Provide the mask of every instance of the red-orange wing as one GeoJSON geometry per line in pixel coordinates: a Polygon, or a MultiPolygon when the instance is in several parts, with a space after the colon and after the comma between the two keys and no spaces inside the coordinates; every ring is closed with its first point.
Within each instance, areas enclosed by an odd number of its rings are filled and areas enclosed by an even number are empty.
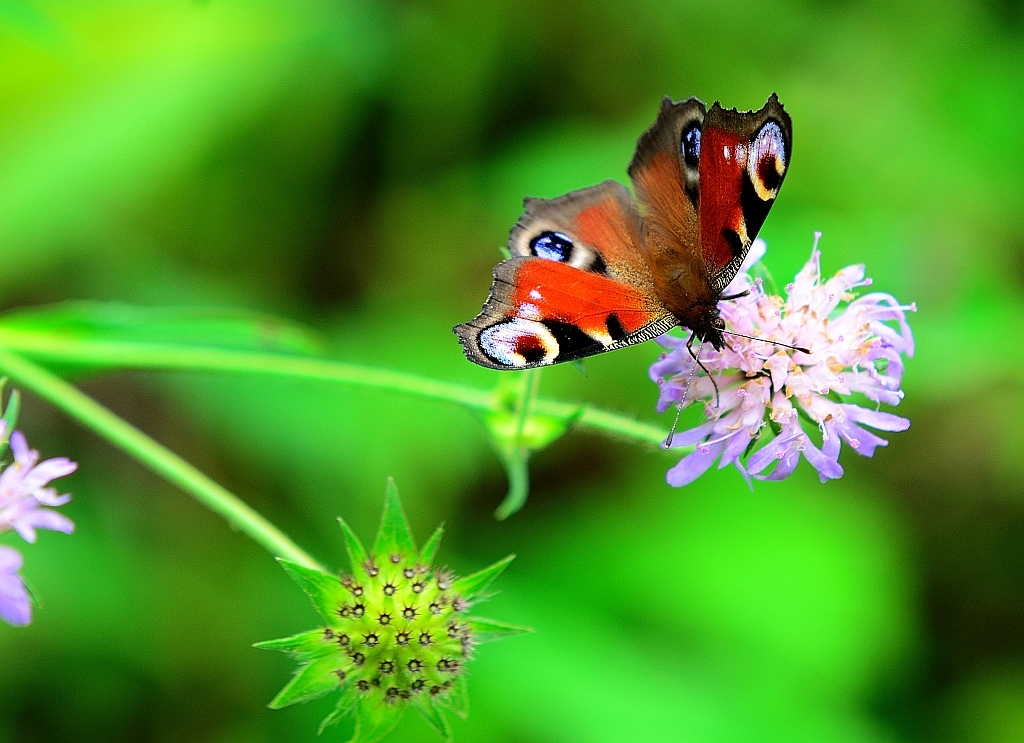
{"type": "Polygon", "coordinates": [[[711,288],[720,294],[735,276],[774,202],[788,169],[792,151],[791,120],[773,93],[761,110],[753,112],[739,112],[734,109],[722,109],[716,101],[705,117],[699,162],[699,227],[701,248],[711,288]]]}
{"type": "Polygon", "coordinates": [[[628,191],[620,184],[611,181],[550,200],[526,199],[526,212],[510,233],[509,247],[514,257],[496,266],[490,295],[479,317],[455,328],[469,360],[495,369],[522,369],[574,360],[650,339],[666,332],[678,322],[656,299],[652,278],[639,247],[638,216],[628,191]]]}
{"type": "Polygon", "coordinates": [[[575,360],[654,338],[677,325],[676,319],[634,286],[602,274],[584,270],[564,263],[539,257],[516,257],[501,263],[496,267],[490,296],[478,318],[455,327],[469,359],[483,366],[499,369],[523,369],[575,360]]]}

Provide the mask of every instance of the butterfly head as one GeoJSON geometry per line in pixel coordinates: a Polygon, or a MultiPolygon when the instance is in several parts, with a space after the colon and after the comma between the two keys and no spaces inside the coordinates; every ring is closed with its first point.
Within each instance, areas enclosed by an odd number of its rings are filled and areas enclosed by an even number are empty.
{"type": "Polygon", "coordinates": [[[711,305],[702,309],[695,319],[691,328],[696,336],[703,342],[709,342],[718,352],[725,347],[724,333],[726,327],[725,322],[721,316],[717,305],[711,305]]]}

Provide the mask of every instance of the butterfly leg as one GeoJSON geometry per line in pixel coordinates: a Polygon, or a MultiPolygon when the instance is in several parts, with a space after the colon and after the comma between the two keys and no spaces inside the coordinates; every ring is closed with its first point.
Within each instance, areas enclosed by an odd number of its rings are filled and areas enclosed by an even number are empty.
{"type": "Polygon", "coordinates": [[[697,365],[703,370],[705,374],[711,381],[715,390],[716,408],[720,406],[719,391],[717,383],[711,374],[699,359],[699,354],[703,347],[704,343],[702,342],[696,353],[693,352],[692,346],[695,335],[691,334],[689,341],[687,343],[686,348],[697,365]]]}
{"type": "MultiPolygon", "coordinates": [[[[677,406],[677,410],[669,433],[662,447],[666,449],[671,447],[681,411],[685,404],[690,386],[696,369],[696,365],[700,365],[703,370],[707,373],[707,369],[700,363],[698,357],[703,347],[703,341],[695,356],[692,347],[694,336],[692,332],[686,347],[690,354],[694,359],[696,363],[691,369],[684,387],[683,393],[677,406]]],[[[717,397],[717,385],[715,385],[716,391],[717,397]]],[[[713,378],[711,383],[715,384],[713,378]]]]}
{"type": "Polygon", "coordinates": [[[744,297],[750,295],[750,290],[748,289],[741,292],[734,294],[720,297],[718,301],[729,301],[744,297]]]}

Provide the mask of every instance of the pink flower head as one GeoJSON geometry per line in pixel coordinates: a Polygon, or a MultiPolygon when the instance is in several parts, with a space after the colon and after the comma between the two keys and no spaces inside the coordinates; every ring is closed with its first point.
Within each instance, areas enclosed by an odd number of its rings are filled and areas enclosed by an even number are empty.
{"type": "Polygon", "coordinates": [[[915,305],[900,305],[891,295],[875,292],[858,296],[853,290],[871,285],[862,265],[849,266],[823,282],[820,273],[817,235],[811,256],[783,297],[766,294],[759,279],[754,281],[747,271],[765,252],[764,241],[755,240],[743,269],[724,294],[751,292],[746,296],[718,304],[726,324],[726,348],[701,352],[701,363],[713,375],[719,391],[717,398],[711,378],[699,372],[683,338],[663,336],[657,341],[668,350],[650,369],[651,378],[661,387],[658,410],[702,400],[708,421],[674,436],[674,445],[693,445],[697,448],[667,472],[668,482],[676,487],[691,483],[718,460],[719,469],[733,463],[746,478],[781,480],[793,473],[802,455],[818,472],[822,482],[843,476],[838,460],[842,440],[864,457],[888,443],[871,431],[903,431],[909,427],[909,420],[877,409],[880,404],[897,405],[902,398],[903,355],[913,356],[913,340],[905,312],[916,311],[915,305]],[[730,331],[807,349],[809,353],[734,335],[730,331]],[[876,404],[870,408],[856,403],[861,399],[876,404]],[[813,436],[804,427],[813,422],[813,436]]]}
{"type": "MultiPolygon", "coordinates": [[[[29,448],[22,432],[14,431],[10,438],[10,447],[15,460],[0,472],[0,534],[14,529],[28,543],[36,542],[36,529],[47,529],[69,534],[75,529],[72,521],[52,509],[69,502],[70,495],[59,495],[55,489],[47,486],[52,480],[74,472],[78,465],[66,458],[53,458],[39,463],[39,452],[29,448]]],[[[31,622],[31,607],[27,590],[19,573],[23,563],[22,555],[12,547],[0,546],[0,618],[12,625],[23,626],[31,622]]],[[[6,438],[7,421],[0,418],[0,443],[6,438]]]]}
{"type": "Polygon", "coordinates": [[[13,529],[26,541],[32,543],[36,542],[36,529],[46,529],[68,533],[73,532],[74,524],[64,516],[51,509],[67,503],[71,495],[59,495],[55,489],[47,486],[50,481],[74,472],[78,465],[66,458],[54,458],[38,463],[40,453],[29,448],[21,431],[15,431],[11,436],[10,445],[15,460],[0,473],[0,533],[13,529]]]}

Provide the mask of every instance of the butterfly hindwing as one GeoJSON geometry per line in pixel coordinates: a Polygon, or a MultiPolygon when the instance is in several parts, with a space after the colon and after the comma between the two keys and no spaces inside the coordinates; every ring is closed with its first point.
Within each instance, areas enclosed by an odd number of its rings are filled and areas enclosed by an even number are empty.
{"type": "Polygon", "coordinates": [[[622,185],[611,181],[550,200],[526,199],[526,212],[510,233],[509,248],[514,257],[496,266],[490,297],[477,319],[455,327],[468,357],[479,364],[497,369],[522,369],[574,360],[657,337],[677,322],[657,300],[651,275],[639,247],[638,215],[628,191],[622,185]]]}
{"type": "Polygon", "coordinates": [[[701,250],[711,288],[718,294],[732,281],[773,204],[788,169],[792,150],[791,120],[773,93],[761,110],[749,112],[721,108],[717,102],[707,112],[703,125],[699,163],[699,231],[701,250]]]}
{"type": "Polygon", "coordinates": [[[666,96],[655,122],[640,138],[628,171],[643,209],[645,229],[645,250],[656,274],[660,271],[668,272],[696,257],[699,253],[698,232],[699,173],[698,167],[702,128],[705,116],[705,104],[695,97],[676,103],[666,96]]]}

